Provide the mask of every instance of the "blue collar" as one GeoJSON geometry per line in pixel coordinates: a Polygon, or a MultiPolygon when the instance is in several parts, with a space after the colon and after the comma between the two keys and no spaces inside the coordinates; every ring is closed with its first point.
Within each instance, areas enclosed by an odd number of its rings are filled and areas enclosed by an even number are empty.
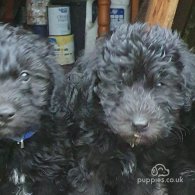
{"type": "Polygon", "coordinates": [[[17,142],[17,144],[21,144],[21,148],[24,148],[24,141],[32,137],[37,131],[34,129],[30,129],[29,131],[25,132],[22,136],[18,137],[16,137],[10,138],[13,140],[17,142]]]}

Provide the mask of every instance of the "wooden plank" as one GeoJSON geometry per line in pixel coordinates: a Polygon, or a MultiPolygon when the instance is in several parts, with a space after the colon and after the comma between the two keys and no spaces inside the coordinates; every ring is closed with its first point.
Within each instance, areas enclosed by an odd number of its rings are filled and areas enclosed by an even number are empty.
{"type": "Polygon", "coordinates": [[[147,11],[145,21],[149,23],[151,25],[158,24],[163,27],[171,28],[172,24],[175,14],[179,0],[150,0],[147,11]]]}
{"type": "Polygon", "coordinates": [[[108,33],[110,29],[110,0],[98,0],[98,36],[102,36],[108,33]]]}
{"type": "Polygon", "coordinates": [[[130,9],[131,17],[130,19],[131,21],[133,24],[136,20],[138,15],[139,5],[139,0],[132,0],[130,1],[131,3],[130,9]]]}
{"type": "Polygon", "coordinates": [[[186,3],[186,0],[179,0],[179,5],[178,3],[177,9],[173,22],[172,28],[178,30],[181,34],[182,35],[184,31],[184,30],[189,18],[191,9],[193,5],[195,2],[194,0],[188,0],[188,3],[186,3]]]}
{"type": "Polygon", "coordinates": [[[14,11],[15,5],[14,7],[15,3],[15,0],[8,0],[7,2],[6,0],[5,11],[3,18],[3,21],[7,23],[13,23],[14,21],[14,11]]]}

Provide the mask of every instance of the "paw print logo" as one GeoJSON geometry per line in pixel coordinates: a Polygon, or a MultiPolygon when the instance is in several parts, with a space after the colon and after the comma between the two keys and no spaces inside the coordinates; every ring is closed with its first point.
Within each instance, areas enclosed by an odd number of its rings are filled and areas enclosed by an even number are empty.
{"type": "Polygon", "coordinates": [[[157,164],[152,168],[151,173],[151,175],[154,176],[161,177],[165,177],[169,175],[170,171],[170,170],[166,168],[163,164],[157,164]]]}

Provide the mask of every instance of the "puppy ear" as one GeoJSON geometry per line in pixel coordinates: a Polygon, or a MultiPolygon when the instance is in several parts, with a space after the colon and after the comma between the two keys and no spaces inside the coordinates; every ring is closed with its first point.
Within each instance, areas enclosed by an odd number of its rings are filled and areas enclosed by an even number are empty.
{"type": "Polygon", "coordinates": [[[82,88],[82,93],[83,97],[87,103],[92,103],[94,99],[94,91],[97,85],[99,79],[98,78],[97,70],[98,66],[99,57],[101,52],[102,46],[102,40],[105,38],[102,38],[98,40],[97,39],[96,46],[92,51],[88,52],[84,52],[84,53],[78,60],[76,64],[76,66],[73,70],[71,74],[77,75],[77,77],[79,77],[81,81],[80,84],[80,88],[82,88]]]}
{"type": "Polygon", "coordinates": [[[182,47],[180,54],[180,58],[179,60],[183,66],[182,72],[181,73],[182,78],[183,76],[184,84],[185,102],[184,105],[185,110],[190,110],[192,103],[195,99],[195,55],[186,48],[188,47],[184,47],[183,49],[182,47]]]}
{"type": "MultiPolygon", "coordinates": [[[[48,69],[50,77],[51,82],[51,85],[49,89],[50,91],[49,108],[49,112],[54,115],[57,116],[57,114],[63,116],[61,115],[67,112],[65,102],[65,92],[64,94],[65,86],[65,80],[64,71],[62,67],[58,64],[57,63],[55,59],[55,55],[53,46],[48,42],[48,40],[43,39],[36,35],[31,34],[31,36],[26,36],[26,41],[30,42],[33,46],[33,52],[37,54],[43,61],[48,69]]],[[[24,31],[20,32],[21,31],[17,32],[22,34],[22,32],[24,31]]]]}
{"type": "Polygon", "coordinates": [[[97,109],[96,103],[97,104],[99,104],[99,100],[95,93],[96,86],[98,85],[99,80],[97,72],[98,72],[98,62],[101,50],[102,50],[102,42],[99,41],[102,39],[98,40],[97,40],[95,48],[90,51],[91,52],[84,51],[84,52],[78,59],[75,64],[73,69],[66,75],[66,91],[69,91],[67,101],[68,110],[73,113],[74,117],[78,119],[82,118],[93,117],[91,114],[96,112],[91,112],[91,110],[97,109]]]}
{"type": "Polygon", "coordinates": [[[67,112],[65,102],[66,101],[65,92],[65,78],[63,69],[60,66],[60,65],[53,63],[50,62],[48,65],[48,67],[50,71],[51,79],[53,80],[52,83],[53,87],[52,85],[51,89],[52,87],[50,99],[50,104],[49,111],[53,114],[57,115],[67,112]]]}
{"type": "MultiPolygon", "coordinates": [[[[186,43],[181,39],[179,34],[175,31],[175,32],[170,31],[170,30],[165,29],[159,31],[159,35],[158,36],[164,37],[164,41],[162,38],[162,43],[164,43],[165,53],[167,53],[167,56],[171,56],[171,60],[175,66],[177,70],[177,74],[181,77],[180,81],[180,85],[182,93],[183,99],[183,105],[185,110],[187,111],[191,109],[192,102],[195,100],[195,56],[189,49],[186,43]]],[[[156,33],[156,28],[152,28],[154,29],[154,33],[156,33]]],[[[158,26],[157,29],[159,28],[158,26]]]]}

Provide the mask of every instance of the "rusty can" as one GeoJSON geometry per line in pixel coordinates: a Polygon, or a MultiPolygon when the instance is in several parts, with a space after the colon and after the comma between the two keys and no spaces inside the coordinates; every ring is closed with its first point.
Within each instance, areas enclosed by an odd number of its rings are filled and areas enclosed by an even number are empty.
{"type": "Polygon", "coordinates": [[[72,35],[58,36],[49,36],[49,41],[54,47],[55,54],[56,58],[56,61],[61,65],[68,65],[73,64],[75,60],[74,53],[74,35],[70,34],[72,35]]]}
{"type": "Polygon", "coordinates": [[[49,1],[50,0],[28,0],[26,1],[27,13],[27,24],[30,25],[47,25],[47,8],[49,1]]]}

